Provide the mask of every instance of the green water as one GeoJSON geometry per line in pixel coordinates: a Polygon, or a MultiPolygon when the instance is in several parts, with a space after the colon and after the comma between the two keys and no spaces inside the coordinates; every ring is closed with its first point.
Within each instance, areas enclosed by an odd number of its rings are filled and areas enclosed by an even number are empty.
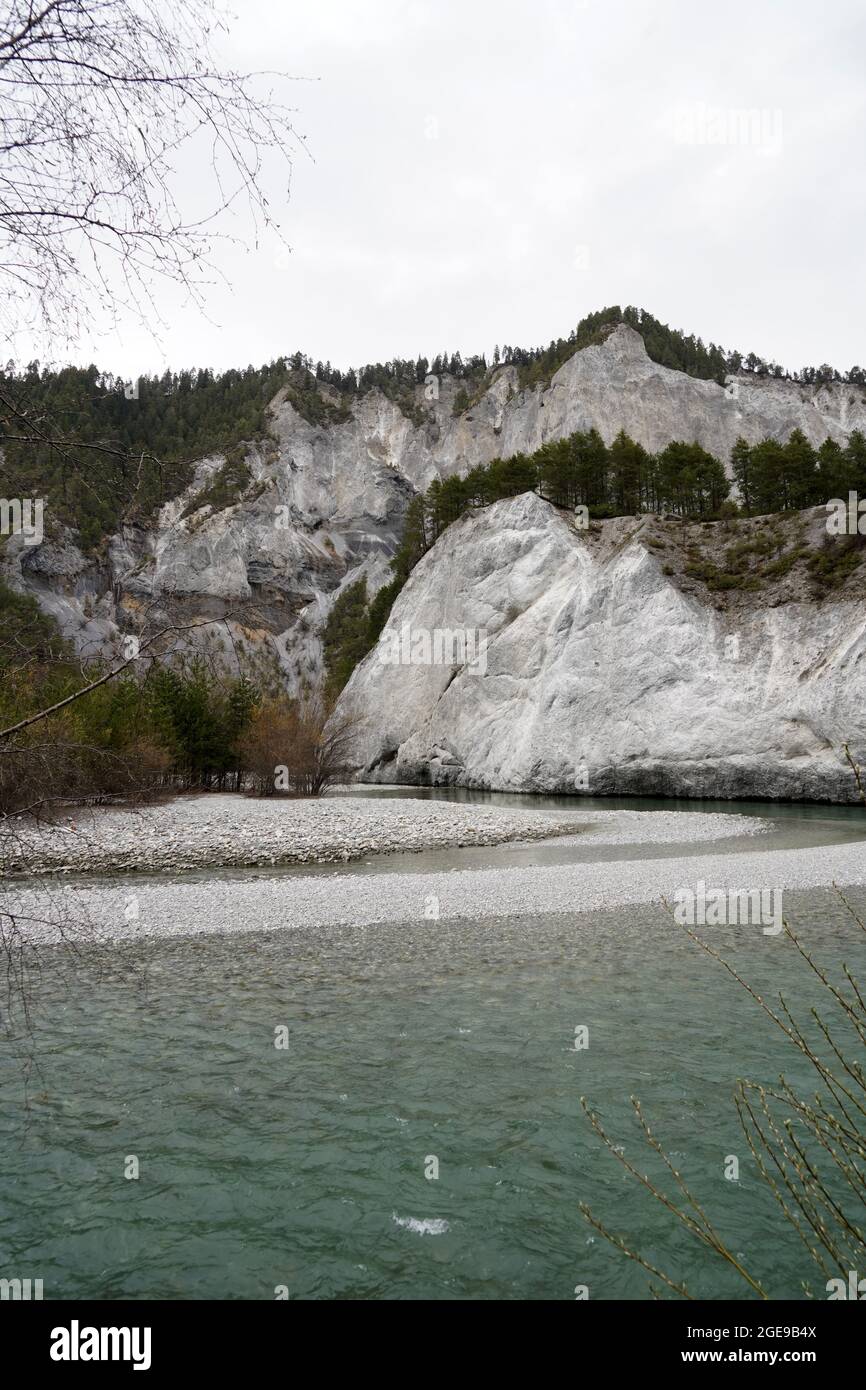
{"type": "MultiPolygon", "coordinates": [[[[627,1096],[639,1094],[653,1127],[730,1245],[776,1297],[802,1297],[804,1279],[824,1295],[803,1248],[757,1177],[730,1098],[737,1076],[770,1082],[783,1070],[812,1084],[796,1054],[739,986],[653,907],[579,916],[396,925],[153,942],[72,956],[46,951],[30,983],[30,1029],[16,1011],[0,1065],[0,1276],[42,1277],[47,1298],[273,1298],[279,1285],[293,1298],[424,1299],[573,1299],[575,1286],[587,1285],[591,1298],[647,1298],[649,1277],[595,1234],[577,1209],[580,1201],[699,1298],[743,1296],[745,1289],[632,1180],[592,1133],[578,1103],[585,1094],[641,1171],[659,1172],[632,1119],[627,1096]],[[572,1042],[577,1025],[589,1027],[589,1047],[576,1053],[572,1042]],[[740,1182],[723,1178],[728,1154],[740,1159],[740,1182]],[[288,1049],[274,1048],[275,1028],[288,1027],[288,1049]],[[129,1155],[139,1159],[139,1179],[123,1176],[129,1155]],[[409,1220],[446,1223],[423,1235],[409,1220]]],[[[716,929],[712,939],[768,997],[782,989],[801,1014],[820,993],[789,942],[749,928],[716,929]]],[[[786,913],[834,974],[845,960],[866,976],[865,939],[830,890],[786,895],[786,913]]],[[[866,891],[849,897],[866,912],[866,891]]]]}

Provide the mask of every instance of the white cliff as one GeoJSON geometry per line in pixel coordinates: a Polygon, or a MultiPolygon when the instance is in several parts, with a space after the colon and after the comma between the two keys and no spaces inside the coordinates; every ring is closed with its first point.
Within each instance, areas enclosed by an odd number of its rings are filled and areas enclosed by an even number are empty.
{"type": "MultiPolygon", "coordinates": [[[[832,600],[812,601],[796,571],[776,584],[723,601],[686,577],[675,562],[684,528],[652,518],[618,518],[581,532],[571,517],[530,493],[470,514],[450,527],[416,567],[395,604],[384,639],[357,669],[342,695],[337,715],[356,718],[355,759],[361,780],[445,783],[503,790],[856,800],[856,785],[841,750],[844,743],[866,762],[866,610],[862,579],[852,578],[832,600]],[[461,656],[455,633],[471,631],[481,660],[435,663],[436,630],[443,634],[439,654],[461,656]]],[[[817,542],[823,519],[811,512],[798,519],[817,542]]]]}

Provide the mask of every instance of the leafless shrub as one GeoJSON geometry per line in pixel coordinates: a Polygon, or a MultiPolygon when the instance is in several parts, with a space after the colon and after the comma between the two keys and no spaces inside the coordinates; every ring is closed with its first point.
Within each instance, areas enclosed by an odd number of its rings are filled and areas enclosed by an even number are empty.
{"type": "Polygon", "coordinates": [[[294,703],[283,697],[270,697],[262,702],[254,713],[251,724],[240,745],[241,758],[254,790],[261,796],[273,795],[276,790],[277,767],[288,760],[295,764],[297,760],[297,746],[299,734],[299,719],[294,703]]]}
{"type": "MultiPolygon", "coordinates": [[[[57,731],[43,726],[26,740],[0,744],[0,817],[18,816],[47,817],[58,808],[74,803],[98,805],[116,801],[138,801],[160,792],[171,765],[171,760],[165,749],[146,738],[138,739],[119,751],[66,741],[57,731]]],[[[0,852],[3,837],[0,828],[0,852]]]]}
{"type": "Polygon", "coordinates": [[[291,701],[284,697],[274,697],[263,702],[254,715],[251,728],[241,745],[241,752],[255,790],[261,795],[271,795],[279,791],[298,796],[317,796],[344,779],[349,770],[348,755],[354,724],[350,718],[334,717],[322,700],[291,701]]]}

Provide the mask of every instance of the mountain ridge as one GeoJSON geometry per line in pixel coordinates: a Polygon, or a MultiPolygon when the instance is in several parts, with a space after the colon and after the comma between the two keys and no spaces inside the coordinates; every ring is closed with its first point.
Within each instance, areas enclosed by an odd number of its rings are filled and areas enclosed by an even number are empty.
{"type": "Polygon", "coordinates": [[[574,351],[545,384],[519,388],[519,366],[503,366],[477,403],[455,414],[459,380],[444,375],[430,400],[419,383],[415,394],[425,401],[426,419],[418,425],[378,387],[353,401],[349,419],[313,424],[299,412],[288,393],[278,392],[270,411],[270,437],[243,450],[244,486],[217,509],[206,499],[228,463],[225,453],[200,459],[186,488],[161,507],[153,523],[143,519],[121,525],[94,556],[83,552],[70,528],[50,526],[43,546],[28,547],[12,536],[3,548],[2,571],[14,588],[32,593],[83,655],[119,654],[124,634],[140,631],[142,619],[223,620],[225,631],[187,639],[216,653],[233,670],[248,660],[294,694],[322,682],[322,651],[319,633],[336,594],[364,574],[372,594],[390,579],[389,561],[398,546],[408,502],[429,483],[584,429],[595,428],[609,441],[622,429],[651,451],[675,439],[696,440],[726,462],[736,437],[785,439],[797,428],[815,445],[828,437],[844,443],[856,429],[866,430],[866,390],[855,384],[835,381],[807,384],[741,374],[732,389],[652,362],[639,333],[621,323],[600,341],[574,351]]]}

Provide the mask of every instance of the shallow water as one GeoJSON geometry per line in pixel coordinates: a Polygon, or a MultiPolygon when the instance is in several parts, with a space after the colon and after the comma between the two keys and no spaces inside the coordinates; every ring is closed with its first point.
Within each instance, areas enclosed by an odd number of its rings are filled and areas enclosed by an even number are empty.
{"type": "MultiPolygon", "coordinates": [[[[812,1085],[801,1059],[747,994],[656,908],[507,921],[433,922],[139,943],[72,956],[47,950],[30,982],[31,1031],[17,1010],[0,1065],[0,1277],[41,1277],[47,1298],[272,1298],[280,1285],[294,1298],[571,1299],[580,1284],[595,1298],[646,1298],[650,1278],[593,1231],[577,1209],[580,1201],[698,1297],[744,1296],[748,1291],[633,1181],[592,1133],[578,1101],[585,1094],[640,1170],[659,1171],[631,1117],[627,1096],[638,1094],[654,1129],[732,1247],[775,1296],[802,1297],[804,1279],[824,1294],[800,1243],[757,1178],[731,1099],[737,1077],[771,1082],[781,1070],[812,1085]],[[740,1182],[723,1178],[728,1155],[740,1158],[740,1182]],[[589,1047],[574,1051],[575,1027],[589,1027],[589,1047]],[[123,1176],[130,1155],[141,1165],[138,1180],[123,1176]],[[288,1048],[275,1048],[275,1029],[288,1028],[288,1048]]],[[[711,938],[760,991],[786,993],[802,1016],[820,991],[787,938],[766,937],[754,928],[723,928],[711,938]]],[[[866,976],[866,939],[831,890],[786,895],[786,912],[835,975],[846,961],[866,976]]],[[[851,902],[866,913],[866,891],[851,890],[851,902]]]]}

